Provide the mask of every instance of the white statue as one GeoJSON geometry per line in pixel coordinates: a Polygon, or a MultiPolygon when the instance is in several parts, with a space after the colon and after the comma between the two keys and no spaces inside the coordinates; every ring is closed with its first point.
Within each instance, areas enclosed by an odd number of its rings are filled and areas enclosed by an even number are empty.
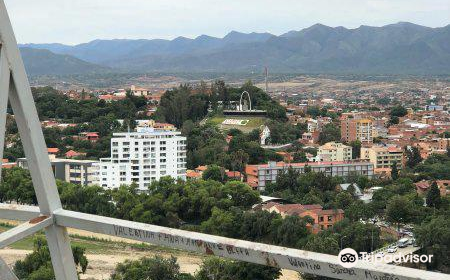
{"type": "Polygon", "coordinates": [[[268,126],[261,126],[262,128],[260,135],[260,143],[261,145],[265,145],[269,143],[266,142],[268,142],[268,138],[270,138],[270,128],[269,130],[268,126]]]}

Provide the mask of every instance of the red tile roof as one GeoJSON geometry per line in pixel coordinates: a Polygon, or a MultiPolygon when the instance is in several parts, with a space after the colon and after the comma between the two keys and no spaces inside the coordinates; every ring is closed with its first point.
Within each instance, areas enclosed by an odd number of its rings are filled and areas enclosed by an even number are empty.
{"type": "Polygon", "coordinates": [[[57,148],[47,148],[48,153],[53,154],[55,154],[59,152],[59,149],[57,148]]]}

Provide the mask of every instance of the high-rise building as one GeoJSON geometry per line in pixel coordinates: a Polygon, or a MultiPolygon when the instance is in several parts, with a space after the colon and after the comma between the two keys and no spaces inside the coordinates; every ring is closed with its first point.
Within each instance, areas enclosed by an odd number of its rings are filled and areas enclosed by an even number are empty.
{"type": "Polygon", "coordinates": [[[343,114],[341,118],[341,139],[345,142],[359,141],[364,144],[369,144],[373,142],[373,121],[361,115],[357,114],[343,114]]]}
{"type": "Polygon", "coordinates": [[[149,185],[154,181],[158,180],[162,177],[169,176],[176,179],[186,179],[186,137],[181,136],[181,132],[165,130],[157,130],[153,128],[141,128],[137,127],[137,132],[119,133],[114,133],[111,142],[111,158],[100,159],[98,166],[97,183],[104,188],[117,188],[124,184],[129,185],[133,183],[137,184],[140,191],[146,191],[149,185]]]}

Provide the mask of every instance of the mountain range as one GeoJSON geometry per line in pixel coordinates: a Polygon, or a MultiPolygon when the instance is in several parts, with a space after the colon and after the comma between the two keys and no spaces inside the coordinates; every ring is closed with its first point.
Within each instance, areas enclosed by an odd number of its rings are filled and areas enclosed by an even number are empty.
{"type": "Polygon", "coordinates": [[[84,73],[104,71],[163,72],[244,72],[254,71],[259,72],[266,66],[273,72],[355,74],[412,74],[425,75],[450,73],[450,24],[444,27],[432,28],[404,22],[379,27],[363,26],[353,29],[341,27],[329,27],[321,24],[317,24],[299,31],[293,31],[277,36],[267,33],[255,33],[245,34],[234,31],[222,38],[218,38],[205,35],[192,39],[181,37],[171,40],[128,40],[124,39],[108,40],[95,40],[91,42],[72,46],[60,44],[30,44],[20,45],[29,74],[51,74],[53,68],[59,74],[84,73]],[[56,68],[47,65],[59,65],[56,68]]]}

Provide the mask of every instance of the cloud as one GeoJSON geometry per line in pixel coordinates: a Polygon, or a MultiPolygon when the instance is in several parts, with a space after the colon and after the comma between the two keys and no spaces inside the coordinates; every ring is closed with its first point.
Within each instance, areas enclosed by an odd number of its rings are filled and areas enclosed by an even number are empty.
{"type": "Polygon", "coordinates": [[[450,6],[447,0],[282,0],[171,0],[60,0],[5,0],[19,41],[23,43],[28,42],[41,43],[46,42],[79,43],[95,39],[130,38],[173,38],[178,36],[195,37],[202,34],[222,37],[231,30],[246,32],[268,32],[279,34],[292,30],[298,30],[319,22],[332,26],[344,26],[352,28],[362,25],[381,25],[403,21],[408,21],[432,27],[443,26],[450,23],[450,6]]]}

